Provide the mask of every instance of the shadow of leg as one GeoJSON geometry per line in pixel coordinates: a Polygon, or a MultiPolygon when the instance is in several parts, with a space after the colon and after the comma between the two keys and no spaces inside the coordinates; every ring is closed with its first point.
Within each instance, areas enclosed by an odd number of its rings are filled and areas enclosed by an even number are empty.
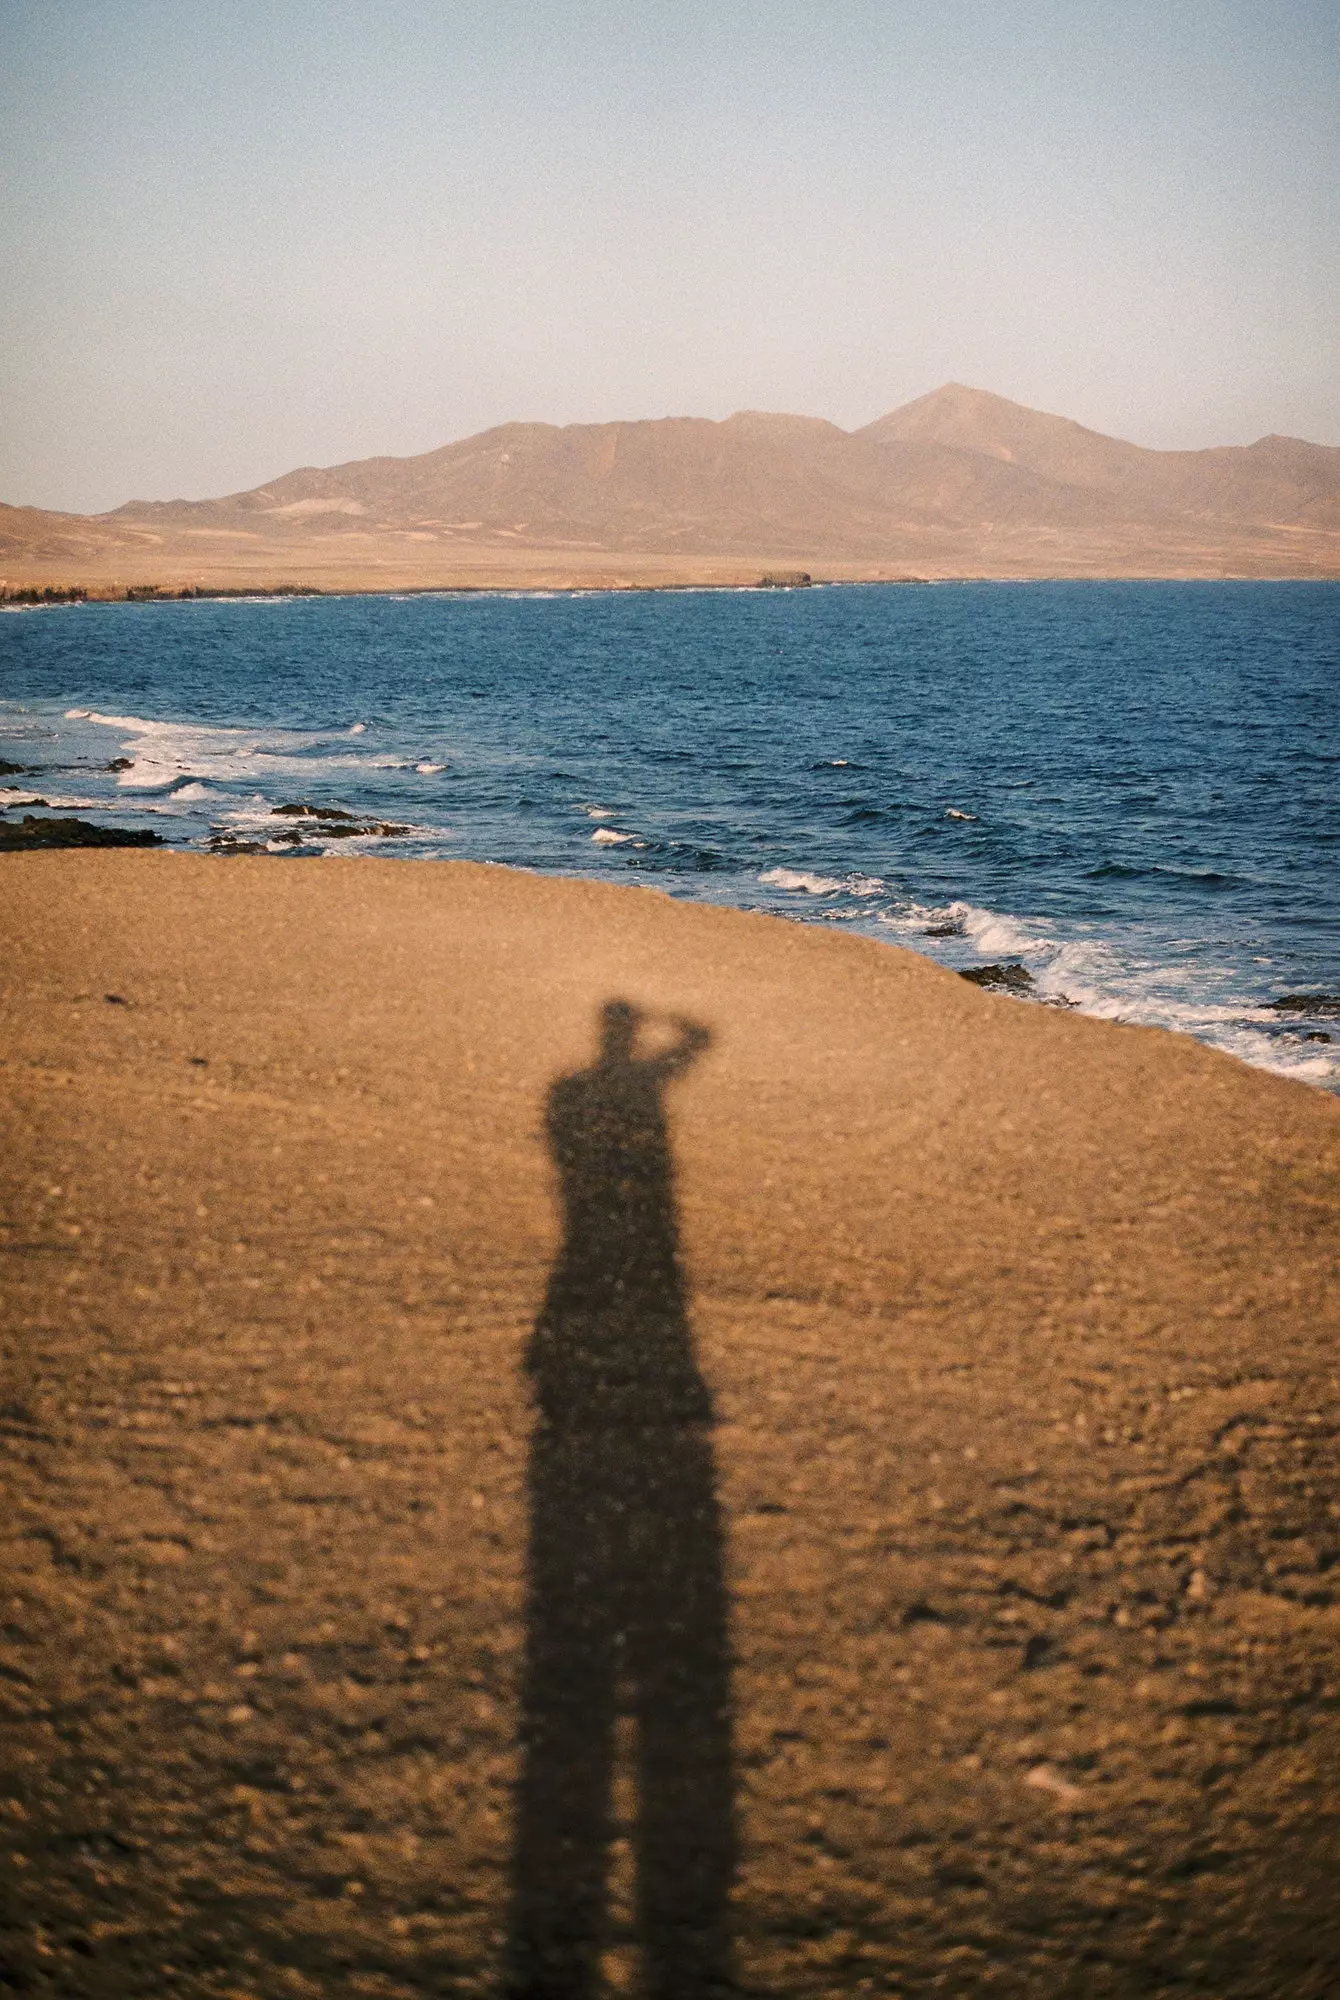
{"type": "Polygon", "coordinates": [[[605,1930],[618,1637],[611,1569],[611,1521],[608,1489],[591,1479],[592,1438],[541,1431],[533,1443],[530,1472],[531,1522],[526,1654],[521,1713],[522,1764],[517,1797],[509,1992],[532,2000],[587,2000],[600,1990],[599,1965],[605,1930]]]}
{"type": "Polygon", "coordinates": [[[729,1900],[735,1862],[730,1665],[721,1526],[709,1435],[697,1427],[665,1427],[641,1435],[637,1478],[640,1494],[636,1577],[630,1579],[629,1665],[638,1725],[639,1803],[637,1840],[639,1929],[647,2000],[698,2000],[730,1989],[729,1900]]]}

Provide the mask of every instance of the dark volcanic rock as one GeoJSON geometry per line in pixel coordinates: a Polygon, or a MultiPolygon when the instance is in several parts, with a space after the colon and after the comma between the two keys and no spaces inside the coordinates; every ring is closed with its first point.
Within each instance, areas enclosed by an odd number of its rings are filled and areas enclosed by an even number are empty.
{"type": "Polygon", "coordinates": [[[0,775],[19,775],[27,772],[33,767],[28,767],[2,759],[0,759],[0,775]]]}
{"type": "Polygon", "coordinates": [[[39,818],[27,813],[19,823],[0,822],[0,851],[36,850],[66,848],[149,847],[163,844],[161,837],[152,831],[102,827],[74,818],[39,818]]]}
{"type": "Polygon", "coordinates": [[[265,842],[243,839],[228,833],[214,833],[207,843],[210,852],[218,854],[232,855],[243,854],[266,854],[269,850],[265,842]]]}
{"type": "Polygon", "coordinates": [[[348,826],[340,825],[320,825],[315,830],[319,837],[326,839],[375,835],[383,837],[395,837],[407,834],[411,830],[407,825],[385,822],[367,821],[348,826]]]}
{"type": "Polygon", "coordinates": [[[273,808],[273,816],[311,819],[324,822],[354,822],[357,816],[349,811],[333,807],[317,806],[306,803],[286,803],[273,808]]]}
{"type": "Polygon", "coordinates": [[[306,804],[288,804],[274,808],[271,815],[287,822],[264,839],[247,839],[220,828],[214,830],[208,842],[209,850],[216,853],[241,854],[273,853],[281,849],[308,854],[319,852],[320,843],[338,839],[374,836],[395,837],[410,833],[410,826],[359,818],[356,814],[335,807],[316,807],[306,804]],[[304,846],[304,832],[314,844],[304,846]]]}
{"type": "Polygon", "coordinates": [[[1016,962],[1004,962],[967,968],[960,971],[960,976],[971,983],[987,989],[1018,994],[1032,994],[1035,982],[1027,969],[1016,962]]]}
{"type": "MultiPolygon", "coordinates": [[[[317,806],[306,803],[289,803],[273,808],[271,816],[313,822],[309,830],[316,837],[324,839],[350,838],[371,835],[394,837],[408,833],[411,829],[406,825],[362,819],[351,811],[327,806],[317,806]]],[[[301,837],[295,827],[275,837],[296,842],[301,837]]]]}
{"type": "Polygon", "coordinates": [[[1340,1018],[1340,994],[1317,992],[1284,995],[1269,1003],[1270,1010],[1279,1013],[1304,1015],[1321,1018],[1340,1018]]]}

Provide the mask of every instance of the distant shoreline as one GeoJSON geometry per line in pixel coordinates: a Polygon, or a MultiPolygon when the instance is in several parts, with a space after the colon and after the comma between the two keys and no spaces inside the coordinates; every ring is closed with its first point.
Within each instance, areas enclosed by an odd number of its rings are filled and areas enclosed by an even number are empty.
{"type": "Polygon", "coordinates": [[[508,581],[416,583],[291,583],[181,587],[141,585],[72,585],[0,587],[0,610],[70,607],[83,604],[171,604],[189,602],[232,602],[265,599],[340,599],[354,597],[592,596],[646,594],[752,593],[779,590],[1002,584],[1095,583],[1158,584],[1199,583],[1338,583],[1340,576],[1311,574],[1268,575],[1173,573],[1015,575],[998,573],[942,575],[758,577],[752,580],[712,580],[508,581]]]}

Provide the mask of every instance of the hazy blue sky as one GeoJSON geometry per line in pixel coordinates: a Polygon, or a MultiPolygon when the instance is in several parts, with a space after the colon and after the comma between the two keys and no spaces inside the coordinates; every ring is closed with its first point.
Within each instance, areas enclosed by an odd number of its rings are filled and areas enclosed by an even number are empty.
{"type": "Polygon", "coordinates": [[[852,427],[953,377],[1151,445],[1244,442],[1274,430],[1340,443],[1340,4],[1335,0],[706,0],[466,0],[0,0],[0,499],[77,509],[237,490],[300,464],[423,450],[511,417],[566,421],[770,408],[815,413],[852,427]]]}

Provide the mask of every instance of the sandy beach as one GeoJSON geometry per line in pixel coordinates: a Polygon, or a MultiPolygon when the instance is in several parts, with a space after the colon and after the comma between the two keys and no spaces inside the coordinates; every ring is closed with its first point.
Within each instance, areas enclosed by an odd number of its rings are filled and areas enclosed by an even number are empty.
{"type": "Polygon", "coordinates": [[[518,1853],[517,1791],[546,1727],[598,1791],[614,1743],[607,1935],[593,1945],[609,1993],[653,1988],[688,1823],[714,1878],[680,1897],[715,1935],[699,1991],[1325,1999],[1340,1982],[1340,1107],[1191,1042],[978,991],[911,952],[640,889],[543,878],[491,866],[114,853],[3,856],[4,1777],[1,1984],[51,1998],[491,1995],[517,1974],[518,1926],[561,1881],[560,1857],[518,1853]],[[536,1326],[574,1313],[586,1131],[572,1104],[632,1104],[661,1227],[665,1338],[715,1413],[680,1400],[592,1415],[599,1391],[545,1459],[536,1326]],[[595,1599],[556,1639],[534,1519],[573,1548],[571,1578],[630,1594],[648,1661],[628,1642],[613,1677],[645,1730],[656,1659],[703,1660],[664,1697],[694,1744],[679,1795],[637,1750],[628,1716],[596,1727],[553,1664],[601,1647],[595,1599]],[[637,1597],[636,1551],[582,1571],[594,1509],[637,1503],[649,1575],[676,1549],[690,1577],[676,1604],[637,1597]],[[629,1002],[631,1042],[600,1055],[602,1008],[629,1002]],[[571,1438],[596,1436],[603,1500],[571,1438]]]}

